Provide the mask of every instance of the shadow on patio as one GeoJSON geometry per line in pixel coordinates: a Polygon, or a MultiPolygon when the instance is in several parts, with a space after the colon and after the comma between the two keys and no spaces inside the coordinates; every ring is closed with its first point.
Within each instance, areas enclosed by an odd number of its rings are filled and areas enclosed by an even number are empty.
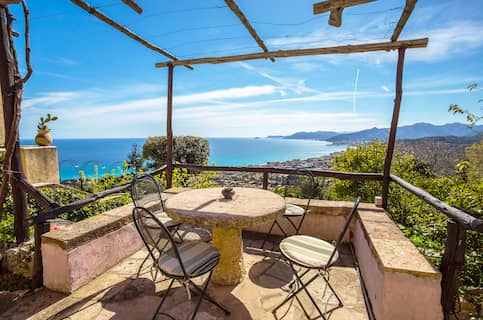
{"type": "MultiPolygon", "coordinates": [[[[44,288],[25,298],[19,303],[2,315],[2,319],[151,319],[159,301],[159,297],[169,284],[158,275],[156,284],[152,279],[149,267],[145,268],[139,278],[135,278],[138,267],[147,253],[142,249],[124,260],[70,295],[54,293],[44,288]]],[[[209,293],[218,301],[230,309],[231,315],[227,317],[213,305],[203,302],[196,319],[285,319],[289,320],[306,318],[299,302],[301,301],[308,313],[315,316],[315,310],[304,293],[299,295],[300,301],[295,300],[280,309],[275,318],[270,311],[288,294],[288,283],[294,278],[290,269],[284,262],[277,259],[278,254],[271,252],[269,257],[265,257],[259,248],[262,240],[253,233],[244,233],[244,259],[247,272],[242,282],[236,286],[221,286],[210,284],[209,293]]],[[[330,275],[330,281],[345,302],[344,307],[333,311],[329,319],[368,319],[358,274],[354,264],[349,246],[345,245],[341,250],[341,257],[330,275]]],[[[186,319],[191,315],[196,299],[188,300],[185,288],[178,284],[167,299],[161,311],[177,319],[186,319]]],[[[316,281],[309,286],[321,307],[331,309],[336,300],[332,297],[324,297],[324,285],[322,281],[316,281]]],[[[170,319],[160,313],[156,319],[170,319]]]]}

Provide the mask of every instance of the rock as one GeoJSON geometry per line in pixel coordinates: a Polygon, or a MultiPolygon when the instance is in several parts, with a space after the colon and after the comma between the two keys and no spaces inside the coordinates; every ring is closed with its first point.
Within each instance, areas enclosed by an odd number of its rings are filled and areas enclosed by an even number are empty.
{"type": "Polygon", "coordinates": [[[11,248],[5,251],[4,257],[2,260],[2,268],[7,271],[14,274],[20,275],[31,280],[32,276],[34,255],[33,246],[33,242],[28,242],[24,243],[17,247],[11,248]]]}

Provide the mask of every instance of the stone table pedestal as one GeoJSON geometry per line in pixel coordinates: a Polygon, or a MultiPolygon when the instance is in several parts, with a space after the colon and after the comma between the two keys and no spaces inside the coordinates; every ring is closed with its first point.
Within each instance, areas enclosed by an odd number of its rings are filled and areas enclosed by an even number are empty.
{"type": "Polygon", "coordinates": [[[222,285],[235,285],[241,281],[245,273],[243,261],[242,228],[268,223],[274,221],[278,215],[283,214],[286,206],[285,200],[277,194],[266,190],[250,188],[234,188],[235,193],[232,199],[225,199],[221,192],[222,188],[208,188],[187,191],[173,196],[166,201],[166,209],[168,216],[179,222],[190,225],[204,227],[211,227],[213,231],[213,245],[220,251],[220,261],[214,271],[212,278],[214,283],[222,285]]]}

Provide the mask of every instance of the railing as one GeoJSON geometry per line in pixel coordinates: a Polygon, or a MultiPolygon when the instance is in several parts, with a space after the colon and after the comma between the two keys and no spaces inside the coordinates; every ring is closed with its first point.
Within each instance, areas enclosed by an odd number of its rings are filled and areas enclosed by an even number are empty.
{"type": "MultiPolygon", "coordinates": [[[[441,302],[446,320],[452,311],[457,291],[457,274],[463,265],[465,248],[466,230],[472,230],[483,233],[483,220],[474,217],[459,209],[450,206],[423,190],[394,175],[390,175],[390,181],[396,183],[421,199],[451,219],[448,223],[446,243],[440,269],[442,276],[442,293],[441,302]]],[[[62,214],[78,209],[107,196],[127,190],[131,185],[128,183],[94,194],[88,198],[82,199],[61,207],[25,181],[21,181],[20,185],[43,206],[46,211],[28,219],[29,224],[35,226],[35,239],[36,249],[34,261],[34,287],[42,285],[42,271],[40,245],[41,234],[47,232],[49,228],[45,221],[57,217],[62,214]]],[[[191,164],[173,164],[173,168],[186,169],[197,171],[249,172],[262,174],[262,188],[268,189],[269,174],[300,175],[310,174],[305,170],[270,167],[243,167],[221,166],[206,166],[191,164]]],[[[310,172],[316,177],[334,178],[344,180],[375,181],[383,182],[383,174],[377,173],[363,173],[343,172],[327,170],[314,170],[310,172]]],[[[166,171],[167,165],[151,172],[152,176],[166,171]]]]}

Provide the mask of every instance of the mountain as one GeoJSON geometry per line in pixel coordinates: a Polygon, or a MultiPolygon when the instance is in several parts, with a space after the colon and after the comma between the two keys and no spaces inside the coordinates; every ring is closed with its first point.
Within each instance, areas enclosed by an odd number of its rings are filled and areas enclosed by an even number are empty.
{"type": "MultiPolygon", "coordinates": [[[[396,139],[400,140],[401,139],[417,139],[431,137],[441,137],[446,136],[467,137],[475,135],[483,132],[483,125],[477,126],[470,128],[465,124],[459,123],[454,123],[442,125],[435,125],[427,123],[417,123],[412,125],[398,127],[396,139]]],[[[340,134],[326,140],[336,143],[346,143],[369,142],[375,139],[380,140],[387,140],[389,133],[389,128],[374,128],[346,134],[340,134]]]]}
{"type": "MultiPolygon", "coordinates": [[[[453,123],[441,125],[435,125],[421,122],[411,125],[398,127],[397,134],[397,139],[415,139],[431,137],[441,137],[446,136],[467,137],[483,133],[483,125],[476,126],[469,128],[467,124],[459,123],[453,123]]],[[[380,140],[387,140],[389,133],[389,128],[379,128],[375,127],[370,129],[349,133],[339,133],[328,131],[304,132],[297,132],[291,135],[282,138],[286,139],[326,140],[334,143],[343,144],[351,144],[361,142],[369,142],[375,139],[380,140]]]]}
{"type": "Polygon", "coordinates": [[[291,135],[283,137],[285,139],[296,139],[315,140],[326,140],[335,136],[339,134],[339,133],[331,131],[325,131],[307,132],[301,131],[303,132],[297,132],[291,135]]]}

